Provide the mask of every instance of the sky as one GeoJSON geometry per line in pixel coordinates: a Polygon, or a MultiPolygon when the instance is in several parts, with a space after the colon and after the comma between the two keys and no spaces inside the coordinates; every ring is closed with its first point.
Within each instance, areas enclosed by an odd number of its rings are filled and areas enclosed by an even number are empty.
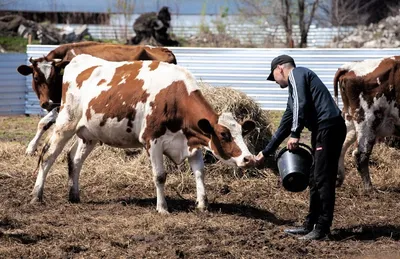
{"type": "MultiPolygon", "coordinates": [[[[108,13],[110,10],[114,12],[117,11],[116,6],[117,0],[88,0],[84,1],[80,0],[0,0],[0,4],[11,2],[8,4],[0,6],[0,10],[17,11],[53,12],[99,12],[108,13]]],[[[140,13],[158,11],[163,6],[168,6],[172,14],[193,14],[197,15],[202,14],[216,14],[220,13],[221,9],[228,7],[229,14],[234,14],[238,13],[238,5],[237,0],[127,0],[135,4],[134,13],[140,13]]]]}

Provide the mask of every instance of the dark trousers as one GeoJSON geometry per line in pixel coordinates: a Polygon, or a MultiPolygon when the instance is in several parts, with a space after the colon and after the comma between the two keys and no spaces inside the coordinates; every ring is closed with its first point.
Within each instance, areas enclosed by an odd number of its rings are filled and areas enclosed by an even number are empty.
{"type": "Polygon", "coordinates": [[[333,126],[312,132],[312,144],[314,152],[314,168],[311,170],[309,186],[310,192],[310,198],[309,213],[306,218],[305,222],[305,226],[309,228],[316,224],[315,228],[328,232],[332,224],[334,211],[335,199],[335,191],[338,166],[338,162],[343,144],[346,134],[346,128],[344,120],[340,120],[333,126]]]}

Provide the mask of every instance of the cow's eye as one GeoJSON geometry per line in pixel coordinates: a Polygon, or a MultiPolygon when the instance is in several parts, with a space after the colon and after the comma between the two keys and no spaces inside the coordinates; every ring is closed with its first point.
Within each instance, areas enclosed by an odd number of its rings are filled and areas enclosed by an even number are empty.
{"type": "Polygon", "coordinates": [[[36,83],[39,79],[39,77],[38,76],[34,76],[34,80],[36,83]]]}
{"type": "Polygon", "coordinates": [[[227,132],[222,132],[221,135],[222,139],[227,142],[230,142],[231,140],[231,135],[227,132]]]}

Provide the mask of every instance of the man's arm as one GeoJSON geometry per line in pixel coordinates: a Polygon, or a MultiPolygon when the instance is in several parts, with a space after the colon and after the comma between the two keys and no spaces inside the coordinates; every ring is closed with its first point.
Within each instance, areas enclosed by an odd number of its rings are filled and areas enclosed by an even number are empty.
{"type": "Polygon", "coordinates": [[[303,72],[299,71],[292,70],[289,74],[289,81],[292,86],[293,90],[293,119],[291,131],[291,137],[299,139],[302,131],[304,127],[304,118],[307,101],[306,91],[307,87],[305,74],[303,72]]]}
{"type": "Polygon", "coordinates": [[[293,118],[292,109],[290,103],[291,101],[289,96],[287,107],[283,115],[279,126],[277,130],[273,136],[268,144],[262,152],[263,156],[265,157],[274,152],[283,141],[285,138],[289,136],[290,132],[290,126],[292,122],[292,116],[293,118]]]}

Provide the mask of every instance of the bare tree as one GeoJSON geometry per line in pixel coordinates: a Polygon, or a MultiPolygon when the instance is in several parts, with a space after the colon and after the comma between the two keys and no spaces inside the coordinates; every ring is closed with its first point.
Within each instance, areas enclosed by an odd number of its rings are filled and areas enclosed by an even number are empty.
{"type": "MultiPolygon", "coordinates": [[[[376,4],[379,0],[332,0],[332,5],[321,5],[320,7],[323,13],[324,19],[328,19],[330,23],[337,27],[337,37],[339,38],[341,34],[344,25],[364,24],[366,20],[370,19],[367,11],[372,5],[376,4]]],[[[336,42],[339,43],[339,41],[336,42]]]]}
{"type": "Polygon", "coordinates": [[[320,0],[306,1],[308,0],[263,0],[239,0],[243,7],[240,11],[252,15],[262,15],[265,19],[269,16],[274,18],[284,27],[286,35],[286,45],[289,47],[294,47],[293,32],[293,24],[299,24],[300,32],[300,38],[299,47],[306,47],[309,29],[313,21],[316,11],[319,6],[320,0]]]}
{"type": "Polygon", "coordinates": [[[123,15],[124,19],[123,25],[124,29],[124,31],[123,29],[125,41],[128,41],[128,28],[130,28],[130,24],[129,23],[131,19],[132,15],[136,5],[136,1],[134,0],[116,0],[115,5],[117,12],[123,15]]]}
{"type": "Polygon", "coordinates": [[[315,11],[316,11],[319,4],[319,0],[314,0],[314,1],[311,5],[311,9],[307,12],[307,8],[305,0],[298,0],[298,6],[299,24],[301,37],[300,40],[299,47],[302,48],[307,46],[307,40],[309,29],[313,20],[315,15],[315,11]],[[307,18],[306,16],[308,12],[308,16],[307,18]]]}

